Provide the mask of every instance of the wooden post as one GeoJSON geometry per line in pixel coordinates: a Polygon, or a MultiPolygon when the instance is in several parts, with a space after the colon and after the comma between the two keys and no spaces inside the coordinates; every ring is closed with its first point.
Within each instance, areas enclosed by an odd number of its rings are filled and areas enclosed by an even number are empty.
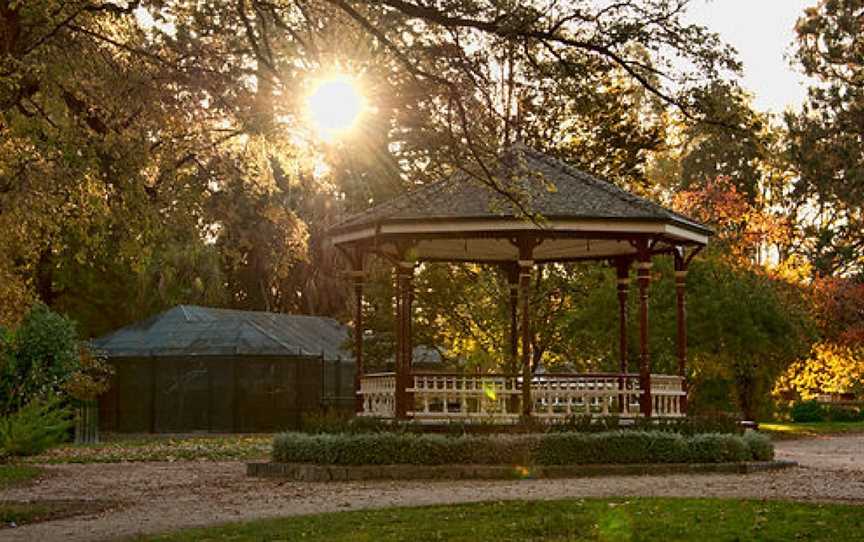
{"type": "Polygon", "coordinates": [[[412,262],[399,261],[396,270],[396,361],[395,365],[396,371],[396,417],[402,419],[407,418],[409,398],[407,391],[411,378],[412,354],[410,328],[413,273],[414,266],[412,262]]]}
{"type": "Polygon", "coordinates": [[[641,412],[646,417],[650,417],[652,413],[651,380],[651,373],[649,347],[649,337],[648,324],[649,320],[648,291],[651,279],[651,257],[645,240],[639,243],[639,261],[637,265],[637,272],[639,287],[640,311],[640,388],[642,392],[640,398],[641,412]]]}
{"type": "Polygon", "coordinates": [[[532,410],[531,381],[532,377],[531,364],[531,337],[530,312],[530,290],[531,270],[533,266],[533,261],[529,259],[520,259],[518,263],[519,267],[519,283],[518,296],[521,303],[522,317],[521,349],[522,377],[522,414],[526,419],[531,416],[532,410]]]}
{"type": "MultiPolygon", "coordinates": [[[[621,374],[619,378],[619,390],[624,390],[627,384],[626,377],[629,370],[628,363],[628,307],[630,260],[625,258],[618,258],[616,262],[617,288],[619,308],[619,370],[621,374]]],[[[622,413],[627,412],[629,397],[625,394],[619,395],[619,409],[622,413]]]]}
{"type": "Polygon", "coordinates": [[[687,346],[687,327],[686,294],[687,261],[684,257],[684,252],[682,247],[676,247],[674,254],[675,272],[677,331],[676,340],[678,363],[678,376],[682,378],[682,391],[686,394],[681,397],[681,412],[686,415],[687,409],[687,398],[688,386],[686,378],[687,346]]]}
{"type": "Polygon", "coordinates": [[[355,302],[354,313],[354,345],[355,367],[354,384],[355,406],[355,412],[359,413],[363,412],[364,406],[364,398],[361,394],[361,385],[364,374],[363,345],[363,335],[364,331],[363,314],[363,285],[364,275],[361,264],[361,269],[355,269],[352,273],[352,277],[355,302]]]}
{"type": "Polygon", "coordinates": [[[518,322],[519,282],[519,267],[517,263],[508,267],[509,304],[510,316],[509,339],[509,358],[510,368],[507,372],[514,375],[518,372],[519,362],[518,343],[519,345],[518,322]]]}

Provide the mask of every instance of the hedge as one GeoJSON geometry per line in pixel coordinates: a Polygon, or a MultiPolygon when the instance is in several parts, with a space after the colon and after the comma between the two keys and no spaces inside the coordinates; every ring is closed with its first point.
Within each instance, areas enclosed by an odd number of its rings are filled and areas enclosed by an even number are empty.
{"type": "Polygon", "coordinates": [[[773,446],[766,436],[754,433],[743,436],[713,433],[690,436],[660,431],[635,431],[631,430],[600,433],[554,433],[542,434],[445,436],[437,434],[389,433],[350,434],[309,434],[293,432],[279,434],[274,439],[272,457],[273,462],[342,465],[376,465],[399,464],[434,465],[451,464],[565,465],[588,464],[705,463],[734,462],[773,459],[773,446]]]}
{"type": "MultiPolygon", "coordinates": [[[[506,429],[508,433],[578,432],[583,433],[595,433],[626,430],[671,432],[689,436],[702,433],[717,433],[744,434],[744,429],[736,418],[725,416],[692,416],[677,418],[645,418],[641,417],[625,421],[616,416],[573,415],[558,423],[546,424],[534,420],[534,423],[511,426],[506,429]]],[[[424,433],[428,428],[413,421],[385,420],[365,417],[355,417],[349,414],[331,412],[323,414],[306,414],[301,419],[301,431],[308,433],[349,433],[353,434],[387,432],[401,432],[424,433]]],[[[450,435],[489,433],[481,426],[458,422],[451,422],[442,425],[439,429],[450,435]]]]}

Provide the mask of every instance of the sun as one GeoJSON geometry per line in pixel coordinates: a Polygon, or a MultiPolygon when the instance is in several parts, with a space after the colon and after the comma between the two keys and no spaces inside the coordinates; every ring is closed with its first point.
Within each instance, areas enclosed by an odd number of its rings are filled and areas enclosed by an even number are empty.
{"type": "Polygon", "coordinates": [[[349,75],[339,74],[317,81],[313,86],[306,100],[307,113],[312,124],[320,137],[326,141],[330,141],[354,128],[366,109],[366,102],[358,82],[349,75]]]}

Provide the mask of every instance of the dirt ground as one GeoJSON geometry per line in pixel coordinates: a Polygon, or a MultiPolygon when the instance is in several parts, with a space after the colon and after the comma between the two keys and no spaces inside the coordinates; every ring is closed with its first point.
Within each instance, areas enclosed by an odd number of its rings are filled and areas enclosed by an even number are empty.
{"type": "Polygon", "coordinates": [[[88,541],[114,539],[139,534],[166,532],[182,528],[251,519],[388,506],[437,504],[506,499],[544,499],[623,496],[744,497],[748,498],[843,502],[864,505],[864,434],[777,442],[777,457],[799,461],[799,468],[745,475],[687,475],[508,481],[363,482],[316,484],[246,478],[243,462],[192,462],[68,465],[45,466],[52,473],[28,487],[0,491],[0,499],[99,499],[125,503],[101,513],[0,530],[0,539],[7,541],[88,541]]]}

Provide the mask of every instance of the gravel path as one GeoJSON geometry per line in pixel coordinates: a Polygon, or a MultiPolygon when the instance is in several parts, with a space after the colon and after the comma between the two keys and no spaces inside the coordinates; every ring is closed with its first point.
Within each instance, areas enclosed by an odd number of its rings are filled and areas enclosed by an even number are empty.
{"type": "Polygon", "coordinates": [[[845,502],[864,505],[864,435],[830,437],[777,443],[777,458],[797,460],[802,467],[781,471],[742,475],[693,475],[618,477],[558,480],[421,482],[361,482],[320,484],[289,482],[246,478],[243,462],[197,462],[46,466],[53,473],[29,487],[0,491],[0,499],[101,499],[122,502],[126,505],[94,515],[0,530],[0,539],[5,541],[36,540],[40,542],[101,540],[239,520],[389,506],[470,502],[500,499],[551,499],[571,497],[644,496],[725,497],[845,502]]]}

